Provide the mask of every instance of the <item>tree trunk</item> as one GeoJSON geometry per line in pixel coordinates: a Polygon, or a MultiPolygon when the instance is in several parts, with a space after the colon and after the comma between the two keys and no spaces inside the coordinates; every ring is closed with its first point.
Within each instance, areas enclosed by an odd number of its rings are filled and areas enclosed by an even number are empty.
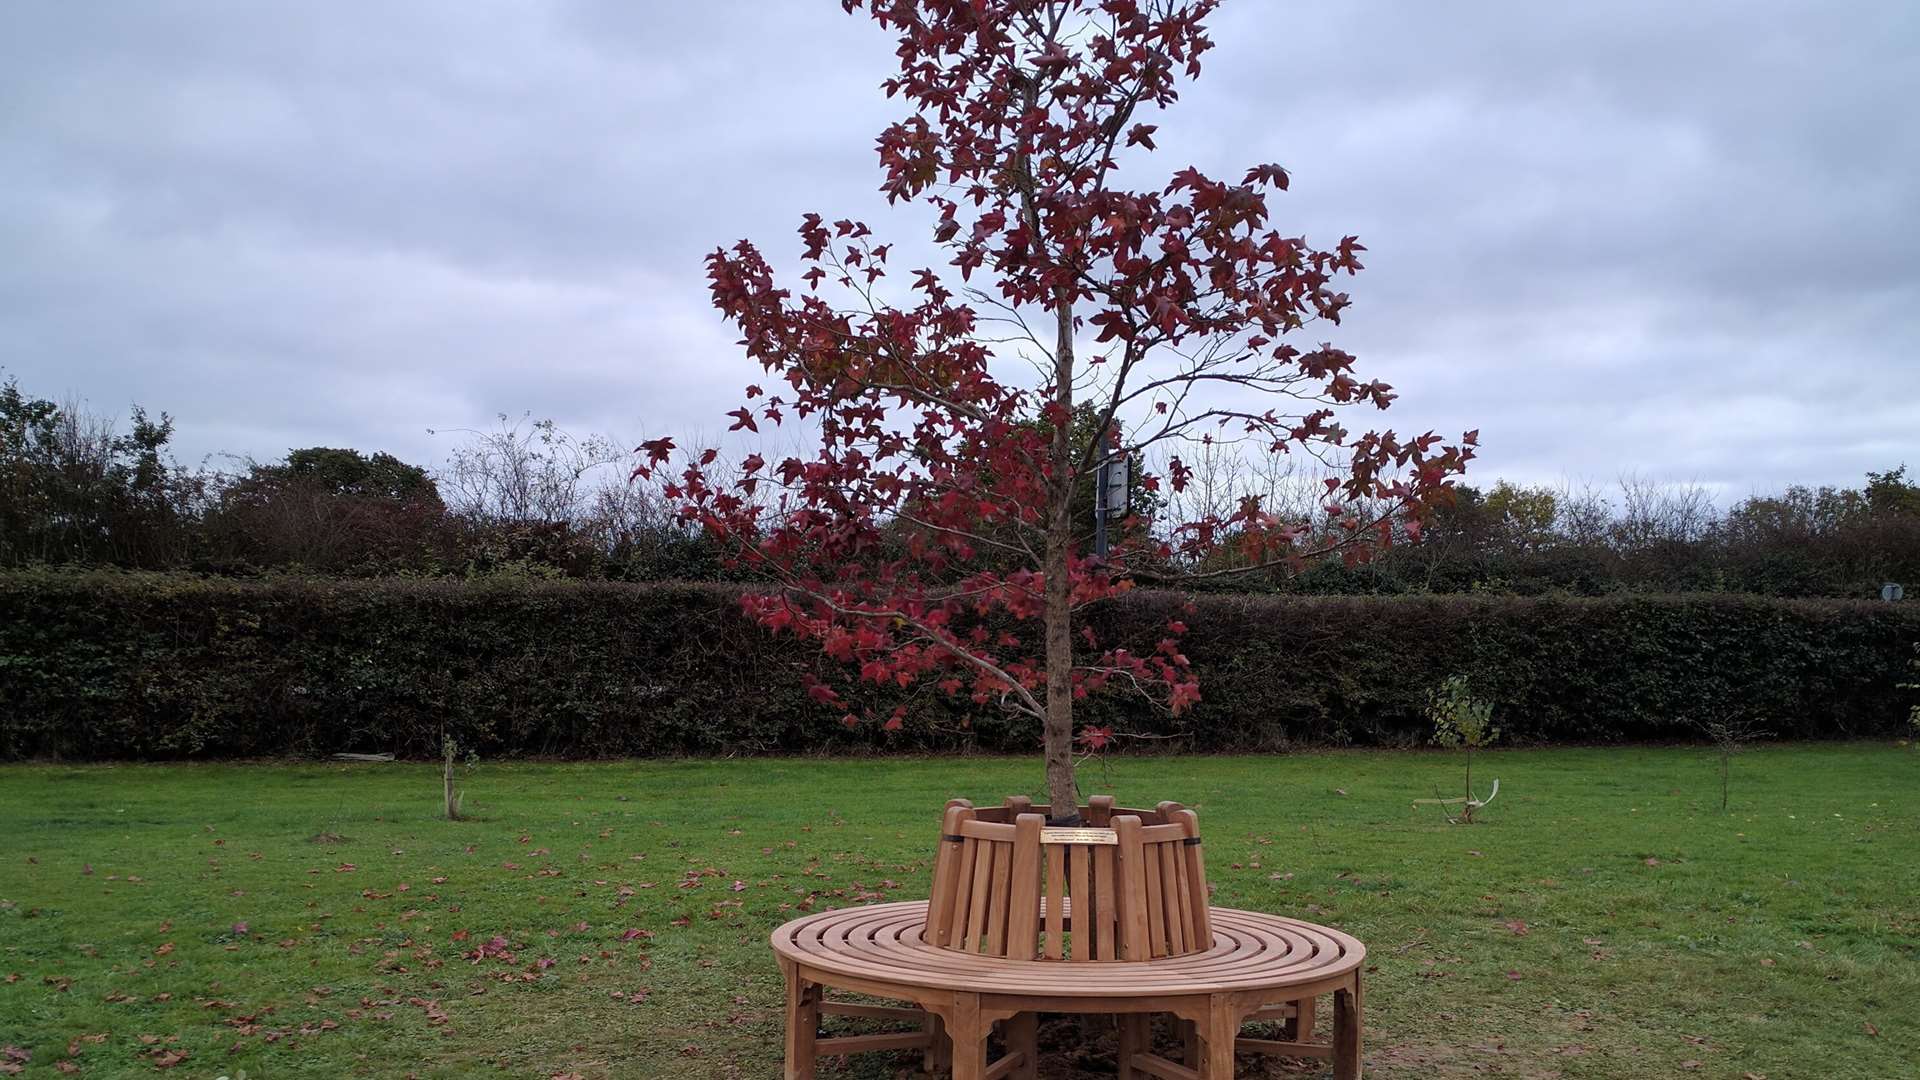
{"type": "MultiPolygon", "coordinates": [[[[1043,739],[1045,770],[1049,800],[1056,824],[1077,824],[1078,793],[1073,759],[1072,628],[1070,561],[1072,538],[1071,500],[1074,486],[1069,473],[1074,460],[1071,432],[1075,367],[1073,298],[1069,286],[1058,286],[1055,293],[1056,341],[1053,352],[1052,403],[1058,411],[1048,457],[1048,496],[1043,567],[1045,586],[1043,614],[1047,679],[1043,739]]],[[[1022,152],[1016,154],[1014,176],[1019,191],[1021,216],[1037,243],[1045,238],[1029,158],[1022,152]]],[[[1020,84],[1028,109],[1034,108],[1041,87],[1037,74],[1020,84]]]]}
{"type": "Polygon", "coordinates": [[[1044,751],[1049,799],[1057,821],[1077,816],[1078,796],[1073,759],[1073,734],[1071,587],[1069,568],[1073,525],[1071,513],[1073,447],[1071,441],[1074,366],[1072,304],[1063,291],[1056,304],[1057,338],[1054,353],[1053,401],[1059,411],[1049,454],[1048,515],[1046,531],[1044,612],[1047,685],[1044,751]]]}

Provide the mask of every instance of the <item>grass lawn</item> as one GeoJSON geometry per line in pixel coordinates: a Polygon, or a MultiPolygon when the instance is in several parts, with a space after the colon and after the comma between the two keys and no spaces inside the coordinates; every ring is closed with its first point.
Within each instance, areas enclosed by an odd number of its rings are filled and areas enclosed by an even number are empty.
{"type": "MultiPolygon", "coordinates": [[[[765,935],[799,908],[925,897],[939,805],[954,794],[985,801],[1038,788],[1038,766],[1024,759],[920,760],[553,764],[487,763],[467,779],[469,822],[438,820],[438,769],[412,765],[0,766],[0,1048],[0,1075],[27,1050],[23,1076],[238,1075],[260,1078],[362,1076],[778,1077],[781,991],[765,935]]],[[[1308,917],[1347,929],[1369,943],[1368,1076],[1906,1078],[1920,1055],[1920,755],[1883,745],[1758,748],[1735,762],[1732,812],[1720,812],[1716,764],[1704,750],[1648,749],[1492,752],[1477,760],[1476,776],[1503,782],[1481,825],[1454,827],[1410,800],[1455,788],[1459,759],[1436,754],[1338,752],[1280,757],[1133,757],[1086,770],[1086,783],[1126,801],[1178,798],[1200,808],[1217,902],[1308,917]]],[[[906,1074],[910,1058],[855,1058],[839,1076],[877,1078],[906,1074]]],[[[1049,1076],[1102,1076],[1097,1046],[1084,1060],[1055,1056],[1049,1076]]],[[[1316,1075],[1317,1068],[1274,1064],[1275,1075],[1316,1075]]]]}

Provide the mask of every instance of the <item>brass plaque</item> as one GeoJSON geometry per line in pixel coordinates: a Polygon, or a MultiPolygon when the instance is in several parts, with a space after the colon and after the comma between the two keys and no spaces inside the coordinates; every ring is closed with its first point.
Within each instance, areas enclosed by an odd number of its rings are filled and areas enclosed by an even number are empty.
{"type": "Polygon", "coordinates": [[[1118,841],[1116,832],[1110,829],[1088,828],[1043,828],[1040,835],[1042,844],[1068,844],[1117,845],[1118,841]]]}

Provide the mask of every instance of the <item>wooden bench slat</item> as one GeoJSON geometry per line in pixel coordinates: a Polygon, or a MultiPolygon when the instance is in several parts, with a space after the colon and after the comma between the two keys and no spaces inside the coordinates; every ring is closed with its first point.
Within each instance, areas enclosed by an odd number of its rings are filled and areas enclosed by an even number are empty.
{"type": "Polygon", "coordinates": [[[1047,881],[1044,901],[1046,910],[1045,920],[1046,934],[1044,955],[1050,959],[1060,959],[1064,956],[1065,865],[1065,851],[1058,847],[1047,847],[1045,852],[1047,881]]]}
{"type": "Polygon", "coordinates": [[[1040,834],[1045,822],[1039,815],[1021,814],[1016,822],[1016,839],[1010,850],[1013,864],[1008,901],[1010,908],[1004,954],[1015,959],[1031,959],[1036,955],[1037,927],[1040,900],[1039,881],[1042,860],[1040,834]]]}
{"type": "Polygon", "coordinates": [[[1159,845],[1145,846],[1145,870],[1143,875],[1147,901],[1147,913],[1150,955],[1156,957],[1168,955],[1169,951],[1166,932],[1165,903],[1163,880],[1158,857],[1159,845]]]}
{"type": "Polygon", "coordinates": [[[988,913],[985,951],[990,955],[1003,956],[1007,954],[1007,928],[1010,912],[1009,892],[1012,869],[1012,845],[1005,843],[990,843],[992,869],[987,894],[988,913]]]}
{"type": "Polygon", "coordinates": [[[1099,846],[1092,849],[1095,901],[1095,916],[1096,958],[1103,961],[1116,959],[1115,936],[1117,925],[1115,914],[1115,848],[1111,846],[1099,846]]]}
{"type": "Polygon", "coordinates": [[[1093,956],[1094,936],[1091,924],[1095,916],[1095,900],[1090,887],[1089,850],[1081,846],[1068,847],[1070,903],[1069,907],[1072,956],[1074,960],[1091,960],[1093,956]]]}

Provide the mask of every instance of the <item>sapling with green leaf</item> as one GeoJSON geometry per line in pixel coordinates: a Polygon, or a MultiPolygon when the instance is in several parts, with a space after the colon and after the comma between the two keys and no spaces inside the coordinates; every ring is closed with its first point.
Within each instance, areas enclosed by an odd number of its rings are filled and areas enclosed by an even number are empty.
{"type": "Polygon", "coordinates": [[[1465,748],[1465,771],[1464,798],[1417,800],[1418,805],[1461,805],[1459,816],[1450,819],[1463,824],[1472,824],[1475,813],[1497,797],[1498,783],[1496,778],[1487,799],[1476,798],[1472,782],[1472,759],[1474,751],[1493,742],[1500,734],[1492,722],[1493,703],[1474,697],[1468,676],[1455,673],[1428,694],[1427,714],[1434,727],[1433,742],[1440,746],[1465,748]]]}
{"type": "MultiPolygon", "coordinates": [[[[442,735],[443,765],[443,789],[445,813],[448,820],[453,821],[461,820],[464,792],[459,791],[456,784],[456,765],[461,763],[461,748],[451,734],[443,730],[442,735]]],[[[464,755],[464,764],[469,772],[478,767],[478,753],[469,748],[464,755]]]]}

